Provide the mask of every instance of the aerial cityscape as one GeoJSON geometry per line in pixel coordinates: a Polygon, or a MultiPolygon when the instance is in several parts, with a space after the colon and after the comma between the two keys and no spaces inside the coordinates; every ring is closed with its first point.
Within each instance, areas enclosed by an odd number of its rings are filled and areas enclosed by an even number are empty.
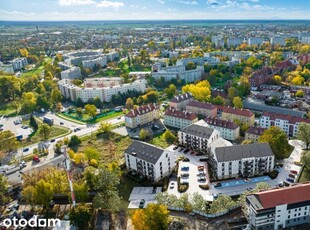
{"type": "Polygon", "coordinates": [[[142,230],[245,229],[249,230],[282,229],[310,229],[310,2],[302,0],[289,1],[261,0],[141,0],[11,0],[1,4],[0,19],[0,229],[107,230],[142,230]]]}

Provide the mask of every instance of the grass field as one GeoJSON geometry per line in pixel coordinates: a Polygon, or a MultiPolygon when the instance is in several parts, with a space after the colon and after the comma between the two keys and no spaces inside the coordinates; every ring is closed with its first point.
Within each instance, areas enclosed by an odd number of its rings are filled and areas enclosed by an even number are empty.
{"type": "MultiPolygon", "coordinates": [[[[111,119],[116,117],[121,116],[125,113],[121,112],[115,112],[115,113],[107,115],[107,116],[97,118],[94,120],[86,121],[87,119],[91,119],[91,117],[89,115],[85,114],[83,114],[82,119],[87,123],[93,124],[96,123],[111,119]]],[[[78,124],[78,122],[82,122],[82,123],[84,122],[79,120],[66,115],[67,114],[57,114],[63,118],[69,118],[67,119],[74,122],[75,120],[78,124]]],[[[76,116],[78,115],[76,113],[72,113],[69,115],[76,116]]]]}
{"type": "Polygon", "coordinates": [[[299,180],[299,182],[303,182],[310,181],[310,174],[309,170],[305,169],[305,167],[303,167],[303,171],[301,173],[299,180]]]}
{"type": "Polygon", "coordinates": [[[149,143],[159,147],[166,148],[172,144],[167,143],[163,136],[163,134],[160,134],[162,135],[153,138],[149,143]]]}
{"type": "Polygon", "coordinates": [[[27,72],[22,73],[20,76],[21,77],[25,77],[34,75],[38,75],[40,77],[42,72],[44,69],[44,64],[47,63],[51,63],[52,61],[52,59],[50,58],[45,58],[41,65],[42,66],[38,66],[40,67],[34,69],[27,72]]]}
{"type": "Polygon", "coordinates": [[[1,104],[0,107],[0,115],[5,115],[12,116],[16,115],[16,108],[14,106],[12,102],[8,102],[10,103],[1,104]]]}

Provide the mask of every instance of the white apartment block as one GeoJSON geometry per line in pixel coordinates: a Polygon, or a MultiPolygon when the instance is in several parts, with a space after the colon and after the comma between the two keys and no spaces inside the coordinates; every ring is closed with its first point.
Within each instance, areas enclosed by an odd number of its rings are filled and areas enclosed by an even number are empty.
{"type": "Polygon", "coordinates": [[[211,144],[221,137],[219,131],[213,129],[206,126],[207,125],[199,124],[199,121],[196,123],[181,129],[181,130],[178,131],[178,141],[181,145],[192,148],[192,149],[203,152],[207,152],[210,151],[211,145],[211,144]]]}
{"type": "Polygon", "coordinates": [[[160,118],[160,114],[159,107],[153,104],[149,104],[147,105],[141,106],[135,109],[130,110],[125,116],[125,126],[129,128],[135,128],[141,126],[159,119],[160,118]]]}
{"type": "Polygon", "coordinates": [[[125,151],[126,166],[128,170],[135,172],[140,175],[146,176],[150,181],[158,181],[166,176],[170,175],[173,170],[175,166],[175,161],[176,161],[174,153],[171,151],[157,147],[147,143],[138,141],[134,141],[125,151]]]}
{"type": "Polygon", "coordinates": [[[209,127],[214,129],[220,132],[220,136],[225,139],[233,141],[239,138],[240,130],[240,126],[237,124],[231,121],[222,120],[217,118],[207,117],[207,118],[203,120],[209,127]]]}
{"type": "Polygon", "coordinates": [[[131,83],[123,84],[115,84],[115,80],[110,81],[109,78],[102,78],[100,79],[88,79],[84,81],[84,88],[79,87],[73,84],[70,79],[66,79],[58,81],[58,87],[63,97],[68,99],[72,101],[76,101],[79,97],[84,103],[91,99],[94,99],[95,97],[99,97],[101,101],[106,102],[110,102],[113,95],[117,95],[119,93],[125,93],[135,90],[141,92],[145,92],[146,87],[146,83],[145,79],[139,79],[131,83]],[[106,84],[97,82],[102,82],[106,79],[106,84]],[[96,87],[92,86],[96,85],[96,87]]]}
{"type": "Polygon", "coordinates": [[[82,61],[82,66],[85,68],[90,68],[92,69],[96,64],[100,66],[100,67],[104,67],[107,66],[107,57],[103,56],[101,57],[99,57],[95,59],[87,60],[82,61]]]}
{"type": "Polygon", "coordinates": [[[164,123],[167,127],[168,126],[181,129],[194,123],[198,121],[198,117],[194,114],[190,112],[184,111],[179,111],[174,108],[170,107],[166,109],[164,116],[164,123]]]}
{"type": "MultiPolygon", "coordinates": [[[[262,191],[246,196],[246,205],[245,214],[248,220],[248,229],[254,229],[258,230],[269,229],[288,229],[298,225],[310,223],[310,182],[304,183],[282,188],[276,188],[262,191]]],[[[300,229],[307,229],[306,225],[305,228],[300,229]]]]}
{"type": "Polygon", "coordinates": [[[240,145],[221,147],[215,148],[212,154],[212,158],[211,162],[213,170],[217,179],[223,179],[241,177],[252,177],[257,175],[261,175],[267,172],[271,172],[273,170],[275,157],[268,143],[254,143],[256,144],[240,145]]]}
{"type": "Polygon", "coordinates": [[[298,129],[299,124],[302,122],[310,123],[310,119],[306,119],[304,118],[286,115],[277,113],[265,112],[261,115],[260,122],[260,127],[265,128],[269,128],[272,126],[277,126],[289,136],[296,136],[298,129]]]}
{"type": "Polygon", "coordinates": [[[228,38],[227,39],[227,45],[228,49],[230,47],[235,47],[241,45],[244,41],[244,39],[242,38],[234,37],[230,37],[228,38]]]}
{"type": "Polygon", "coordinates": [[[61,79],[76,79],[81,77],[81,69],[78,67],[72,67],[69,69],[65,70],[61,72],[61,79]]]}
{"type": "Polygon", "coordinates": [[[26,58],[17,58],[9,62],[13,65],[14,72],[15,71],[17,71],[25,68],[28,63],[26,58]]]}
{"type": "Polygon", "coordinates": [[[6,73],[14,73],[13,65],[11,64],[3,64],[1,61],[0,63],[0,70],[6,73]]]}
{"type": "Polygon", "coordinates": [[[188,103],[194,100],[194,99],[191,93],[184,93],[186,94],[178,95],[176,96],[169,101],[169,107],[175,108],[177,110],[185,110],[186,107],[188,103]]]}
{"type": "Polygon", "coordinates": [[[211,37],[211,41],[214,45],[215,43],[215,47],[217,48],[221,48],[224,47],[224,40],[223,36],[213,36],[211,37]]]}
{"type": "Polygon", "coordinates": [[[278,36],[276,37],[271,37],[270,42],[271,45],[275,45],[284,46],[286,45],[285,38],[278,36]]]}
{"type": "Polygon", "coordinates": [[[259,46],[263,44],[263,39],[259,37],[249,37],[248,40],[248,45],[251,46],[255,45],[259,46]]]}

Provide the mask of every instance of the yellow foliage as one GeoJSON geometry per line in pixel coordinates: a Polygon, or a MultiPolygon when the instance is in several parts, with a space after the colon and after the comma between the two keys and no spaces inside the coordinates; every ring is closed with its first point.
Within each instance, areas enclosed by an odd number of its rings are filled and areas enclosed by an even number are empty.
{"type": "Polygon", "coordinates": [[[144,211],[145,210],[139,209],[135,211],[132,217],[132,224],[134,225],[135,229],[136,230],[146,230],[147,228],[145,226],[145,216],[144,211]]]}
{"type": "Polygon", "coordinates": [[[20,52],[21,56],[26,57],[28,57],[28,50],[26,48],[22,48],[21,50],[20,48],[20,52]]]}
{"type": "Polygon", "coordinates": [[[208,98],[209,100],[211,93],[209,81],[205,80],[195,84],[189,84],[182,87],[182,89],[183,93],[187,93],[187,92],[191,93],[196,100],[201,101],[208,101],[208,98]]]}
{"type": "Polygon", "coordinates": [[[292,84],[297,85],[302,85],[304,83],[305,79],[299,75],[295,77],[291,80],[291,82],[292,84]]]}
{"type": "Polygon", "coordinates": [[[74,160],[76,164],[82,164],[87,160],[86,156],[82,153],[78,153],[74,155],[74,160]]]}

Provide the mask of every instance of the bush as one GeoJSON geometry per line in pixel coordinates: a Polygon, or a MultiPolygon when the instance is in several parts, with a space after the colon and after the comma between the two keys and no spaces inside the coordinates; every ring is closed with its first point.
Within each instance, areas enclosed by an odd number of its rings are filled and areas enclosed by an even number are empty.
{"type": "Polygon", "coordinates": [[[200,188],[204,190],[209,190],[209,185],[207,184],[203,185],[199,185],[200,188]]]}
{"type": "Polygon", "coordinates": [[[185,182],[179,184],[178,182],[178,191],[181,193],[183,193],[187,191],[189,187],[189,184],[185,182]]]}
{"type": "Polygon", "coordinates": [[[275,179],[278,175],[279,172],[275,170],[271,171],[269,174],[268,172],[268,176],[272,179],[275,179]]]}

